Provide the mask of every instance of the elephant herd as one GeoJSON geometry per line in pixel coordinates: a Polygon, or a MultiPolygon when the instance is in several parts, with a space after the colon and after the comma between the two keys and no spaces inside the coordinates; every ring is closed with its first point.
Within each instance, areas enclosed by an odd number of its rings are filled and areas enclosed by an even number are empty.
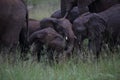
{"type": "Polygon", "coordinates": [[[36,56],[37,56],[37,60],[40,61],[42,53],[45,45],[47,47],[47,51],[48,59],[51,61],[55,60],[59,61],[59,56],[67,57],[72,55],[74,49],[78,50],[82,51],[81,50],[83,46],[83,41],[88,38],[88,47],[89,51],[95,54],[96,58],[99,58],[99,55],[102,47],[107,44],[110,49],[111,50],[118,47],[120,44],[120,1],[118,0],[61,0],[61,5],[60,7],[61,9],[54,12],[49,18],[45,18],[40,20],[30,19],[28,15],[28,12],[27,7],[24,1],[22,0],[0,0],[0,52],[6,52],[3,54],[9,53],[14,50],[19,46],[21,50],[21,57],[25,57],[31,46],[34,44],[33,53],[37,53],[36,56]]]}

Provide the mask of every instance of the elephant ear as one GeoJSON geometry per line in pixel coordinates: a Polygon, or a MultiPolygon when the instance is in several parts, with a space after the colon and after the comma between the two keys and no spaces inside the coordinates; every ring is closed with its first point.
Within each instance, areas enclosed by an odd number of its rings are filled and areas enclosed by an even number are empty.
{"type": "Polygon", "coordinates": [[[45,38],[44,37],[48,34],[45,32],[37,31],[33,33],[32,33],[29,38],[29,43],[30,45],[37,41],[37,40],[41,40],[45,38]]]}
{"type": "Polygon", "coordinates": [[[98,15],[94,13],[94,14],[91,15],[88,21],[87,25],[88,31],[89,45],[89,49],[91,49],[93,53],[95,53],[98,58],[99,53],[101,49],[102,42],[103,38],[103,34],[105,31],[106,25],[107,27],[105,20],[103,19],[98,15]]]}
{"type": "Polygon", "coordinates": [[[94,39],[98,37],[103,34],[103,31],[104,33],[106,26],[107,28],[107,25],[105,21],[105,20],[95,13],[91,14],[91,15],[87,23],[88,31],[89,35],[90,33],[89,38],[91,35],[91,39],[94,39]]]}

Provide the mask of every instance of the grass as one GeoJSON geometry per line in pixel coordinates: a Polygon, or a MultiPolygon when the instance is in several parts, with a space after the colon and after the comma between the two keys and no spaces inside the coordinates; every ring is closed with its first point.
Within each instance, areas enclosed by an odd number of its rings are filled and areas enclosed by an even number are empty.
{"type": "Polygon", "coordinates": [[[34,7],[30,9],[29,10],[30,15],[29,13],[30,18],[34,18],[40,20],[43,18],[47,17],[51,17],[50,16],[54,11],[58,10],[60,5],[59,6],[59,1],[61,0],[51,0],[53,1],[49,0],[41,0],[37,2],[37,0],[36,1],[37,5],[33,5],[36,3],[31,4],[30,2],[29,5],[30,6],[34,7]]]}
{"type": "MultiPolygon", "coordinates": [[[[8,61],[1,61],[1,56],[0,59],[0,80],[120,80],[120,53],[118,52],[117,51],[114,55],[108,56],[104,58],[101,58],[98,62],[94,61],[94,62],[88,59],[86,62],[85,60],[85,62],[79,59],[73,58],[62,63],[58,64],[50,65],[44,62],[38,63],[36,62],[32,63],[31,61],[27,61],[23,62],[24,61],[17,60],[15,64],[8,63],[10,62],[8,61]]],[[[59,0],[28,0],[28,4],[31,5],[35,6],[31,9],[29,11],[30,18],[38,19],[39,20],[45,17],[49,17],[55,10],[59,9],[59,0]]]]}
{"type": "Polygon", "coordinates": [[[35,63],[37,62],[32,63],[29,61],[24,62],[20,61],[19,61],[15,64],[4,63],[0,66],[0,80],[120,80],[120,56],[116,55],[113,56],[110,56],[104,59],[100,59],[100,61],[96,62],[87,62],[89,61],[84,62],[80,60],[77,61],[77,63],[75,59],[73,59],[69,60],[63,63],[51,65],[44,63],[35,63]]]}

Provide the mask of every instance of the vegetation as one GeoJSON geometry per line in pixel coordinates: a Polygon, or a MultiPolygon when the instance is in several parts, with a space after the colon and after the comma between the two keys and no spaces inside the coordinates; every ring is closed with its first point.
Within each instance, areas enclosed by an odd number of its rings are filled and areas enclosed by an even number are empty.
{"type": "Polygon", "coordinates": [[[67,61],[63,63],[50,65],[45,63],[31,63],[31,61],[24,62],[20,61],[19,61],[15,64],[10,64],[7,62],[2,63],[2,65],[0,67],[0,80],[119,80],[120,78],[120,60],[120,55],[119,57],[117,53],[116,55],[115,55],[111,57],[110,56],[105,58],[106,59],[100,59],[100,61],[96,62],[88,61],[84,62],[81,60],[72,59],[67,61]]]}
{"type": "Polygon", "coordinates": [[[60,5],[59,6],[59,1],[61,0],[51,0],[53,1],[49,0],[34,0],[36,1],[32,0],[28,1],[30,0],[27,1],[30,15],[29,14],[30,18],[34,18],[39,20],[46,17],[50,17],[51,14],[57,10],[58,10],[60,5]]]}
{"type": "MultiPolygon", "coordinates": [[[[31,60],[27,61],[24,61],[24,62],[20,60],[19,59],[15,61],[15,64],[11,64],[8,59],[8,61],[4,61],[4,58],[3,60],[1,56],[0,59],[0,80],[120,80],[120,52],[112,53],[107,52],[109,56],[103,55],[100,59],[99,61],[93,61],[90,59],[86,59],[88,60],[84,61],[76,57],[73,58],[69,60],[64,61],[66,62],[61,62],[60,64],[56,64],[50,65],[43,61],[39,63],[35,62],[31,62],[31,60]]],[[[45,17],[49,17],[54,11],[59,9],[59,1],[61,0],[29,0],[26,2],[30,5],[28,6],[33,6],[33,8],[29,9],[30,14],[30,18],[34,18],[39,20],[45,17]]],[[[103,53],[104,55],[104,52],[103,53]]]]}

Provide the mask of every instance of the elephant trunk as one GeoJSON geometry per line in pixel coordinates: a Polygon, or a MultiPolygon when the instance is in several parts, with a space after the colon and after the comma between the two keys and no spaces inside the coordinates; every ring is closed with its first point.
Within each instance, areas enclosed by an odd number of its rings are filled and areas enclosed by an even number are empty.
{"type": "Polygon", "coordinates": [[[43,40],[44,42],[43,38],[48,34],[45,32],[41,31],[37,31],[33,33],[32,33],[30,37],[28,38],[29,40],[29,45],[31,45],[35,42],[37,41],[41,42],[43,40]]]}
{"type": "Polygon", "coordinates": [[[74,44],[74,40],[69,40],[71,41],[67,42],[67,51],[66,49],[65,54],[70,54],[72,52],[74,44]]]}
{"type": "Polygon", "coordinates": [[[67,34],[68,38],[67,47],[67,51],[66,49],[65,54],[71,54],[72,51],[74,46],[74,42],[76,38],[76,37],[73,32],[72,30],[68,30],[69,32],[67,34]]]}

